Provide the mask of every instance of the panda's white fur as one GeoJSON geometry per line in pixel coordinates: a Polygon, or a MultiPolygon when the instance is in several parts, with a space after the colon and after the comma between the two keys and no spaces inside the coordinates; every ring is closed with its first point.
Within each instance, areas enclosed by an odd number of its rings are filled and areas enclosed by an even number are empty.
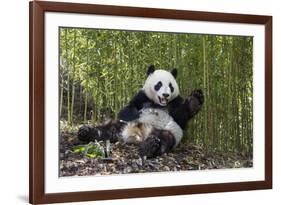
{"type": "Polygon", "coordinates": [[[139,117],[136,121],[128,122],[128,123],[124,128],[121,135],[124,142],[137,144],[143,141],[150,136],[151,133],[154,128],[161,130],[166,130],[171,132],[175,138],[175,145],[176,147],[181,140],[183,135],[183,131],[180,127],[173,119],[168,113],[168,112],[162,109],[148,108],[146,108],[141,110],[140,119],[139,117]],[[140,122],[142,126],[138,126],[140,122]]]}
{"type": "Polygon", "coordinates": [[[142,89],[145,93],[147,97],[155,103],[162,106],[162,109],[158,108],[143,108],[140,112],[140,116],[137,120],[129,122],[124,128],[121,135],[124,141],[128,143],[133,143],[137,144],[142,141],[149,137],[153,129],[166,130],[171,132],[175,138],[175,146],[177,146],[181,139],[183,135],[183,131],[180,127],[169,114],[165,107],[167,104],[179,95],[179,89],[176,81],[174,77],[170,72],[163,70],[156,70],[148,76],[142,89]],[[162,84],[160,89],[156,91],[154,87],[160,80],[162,84]],[[169,94],[168,98],[163,99],[163,93],[169,94]],[[173,91],[169,87],[170,82],[173,87],[173,91]]]}
{"type": "Polygon", "coordinates": [[[126,143],[130,143],[137,144],[143,141],[148,137],[149,137],[151,133],[153,130],[153,126],[147,123],[145,123],[139,124],[138,120],[136,121],[128,122],[126,126],[123,129],[122,134],[121,132],[122,140],[126,143]],[[140,125],[142,126],[139,126],[140,125]]]}
{"type": "Polygon", "coordinates": [[[174,135],[176,143],[174,144],[176,145],[179,143],[183,135],[183,132],[181,128],[180,127],[169,114],[166,110],[160,109],[158,109],[146,108],[141,111],[140,119],[139,117],[138,121],[149,124],[158,129],[163,130],[167,130],[171,132],[174,135]]]}
{"type": "Polygon", "coordinates": [[[155,70],[153,73],[148,76],[142,89],[145,93],[148,98],[158,104],[162,106],[165,106],[171,101],[179,95],[179,88],[177,83],[174,77],[169,71],[161,70],[155,70]],[[157,92],[154,88],[154,86],[160,81],[161,81],[163,85],[162,86],[157,92]],[[167,97],[164,102],[160,102],[160,99],[164,100],[163,99],[163,93],[165,93],[169,94],[169,95],[168,99],[167,97]],[[174,89],[172,93],[169,85],[171,83],[174,89]]]}

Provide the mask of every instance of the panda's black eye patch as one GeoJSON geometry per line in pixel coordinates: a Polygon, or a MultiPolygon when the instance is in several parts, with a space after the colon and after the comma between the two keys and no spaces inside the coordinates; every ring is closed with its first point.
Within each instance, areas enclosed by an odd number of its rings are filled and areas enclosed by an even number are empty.
{"type": "Polygon", "coordinates": [[[162,86],[162,82],[160,80],[154,87],[154,88],[157,92],[162,86]]]}
{"type": "Polygon", "coordinates": [[[169,86],[172,93],[174,92],[174,88],[170,82],[169,85],[169,86]]]}

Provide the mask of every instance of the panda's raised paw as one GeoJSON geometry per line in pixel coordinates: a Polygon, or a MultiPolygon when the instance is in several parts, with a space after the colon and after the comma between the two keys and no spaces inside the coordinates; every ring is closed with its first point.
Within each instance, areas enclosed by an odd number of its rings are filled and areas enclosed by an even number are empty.
{"type": "Polygon", "coordinates": [[[202,90],[201,89],[197,89],[197,90],[192,91],[190,95],[187,98],[184,103],[185,106],[187,110],[189,115],[189,119],[190,119],[196,115],[200,110],[204,101],[204,95],[202,90]]]}
{"type": "Polygon", "coordinates": [[[204,100],[204,95],[202,90],[201,89],[197,89],[197,90],[192,91],[190,95],[190,96],[194,97],[198,100],[200,105],[203,104],[204,100]]]}

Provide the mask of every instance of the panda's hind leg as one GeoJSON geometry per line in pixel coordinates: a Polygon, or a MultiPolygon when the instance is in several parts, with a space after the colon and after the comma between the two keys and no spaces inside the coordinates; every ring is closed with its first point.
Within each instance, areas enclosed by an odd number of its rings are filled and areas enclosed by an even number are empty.
{"type": "Polygon", "coordinates": [[[94,136],[96,136],[95,130],[94,127],[87,125],[82,125],[79,129],[77,134],[78,138],[80,141],[88,143],[88,142],[93,141],[92,138],[93,140],[94,136]]]}
{"type": "Polygon", "coordinates": [[[149,137],[146,138],[140,145],[139,149],[139,153],[141,157],[153,158],[161,155],[170,151],[174,146],[176,142],[173,134],[170,132],[166,130],[162,130],[154,129],[149,137]]]}
{"type": "Polygon", "coordinates": [[[104,141],[108,140],[111,142],[115,142],[119,140],[121,133],[122,129],[126,123],[119,120],[112,120],[100,125],[95,127],[88,125],[84,125],[79,128],[78,133],[78,139],[83,142],[85,143],[89,143],[91,141],[96,141],[94,140],[100,141],[104,141]]]}

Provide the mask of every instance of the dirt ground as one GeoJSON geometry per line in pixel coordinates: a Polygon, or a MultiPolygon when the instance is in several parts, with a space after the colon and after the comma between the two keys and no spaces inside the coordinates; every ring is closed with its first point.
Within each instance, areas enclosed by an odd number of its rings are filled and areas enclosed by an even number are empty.
{"type": "MultiPolygon", "coordinates": [[[[155,158],[142,160],[139,156],[137,146],[125,144],[119,142],[111,144],[111,154],[110,158],[92,158],[73,152],[73,146],[81,144],[77,139],[75,132],[62,132],[60,138],[60,169],[59,176],[75,176],[98,175],[123,174],[134,173],[160,172],[169,171],[178,171],[197,170],[214,169],[251,167],[253,166],[252,159],[237,153],[226,154],[224,153],[206,153],[201,145],[190,144],[182,144],[169,153],[155,158]]],[[[105,145],[102,141],[101,145],[105,145]]]]}

